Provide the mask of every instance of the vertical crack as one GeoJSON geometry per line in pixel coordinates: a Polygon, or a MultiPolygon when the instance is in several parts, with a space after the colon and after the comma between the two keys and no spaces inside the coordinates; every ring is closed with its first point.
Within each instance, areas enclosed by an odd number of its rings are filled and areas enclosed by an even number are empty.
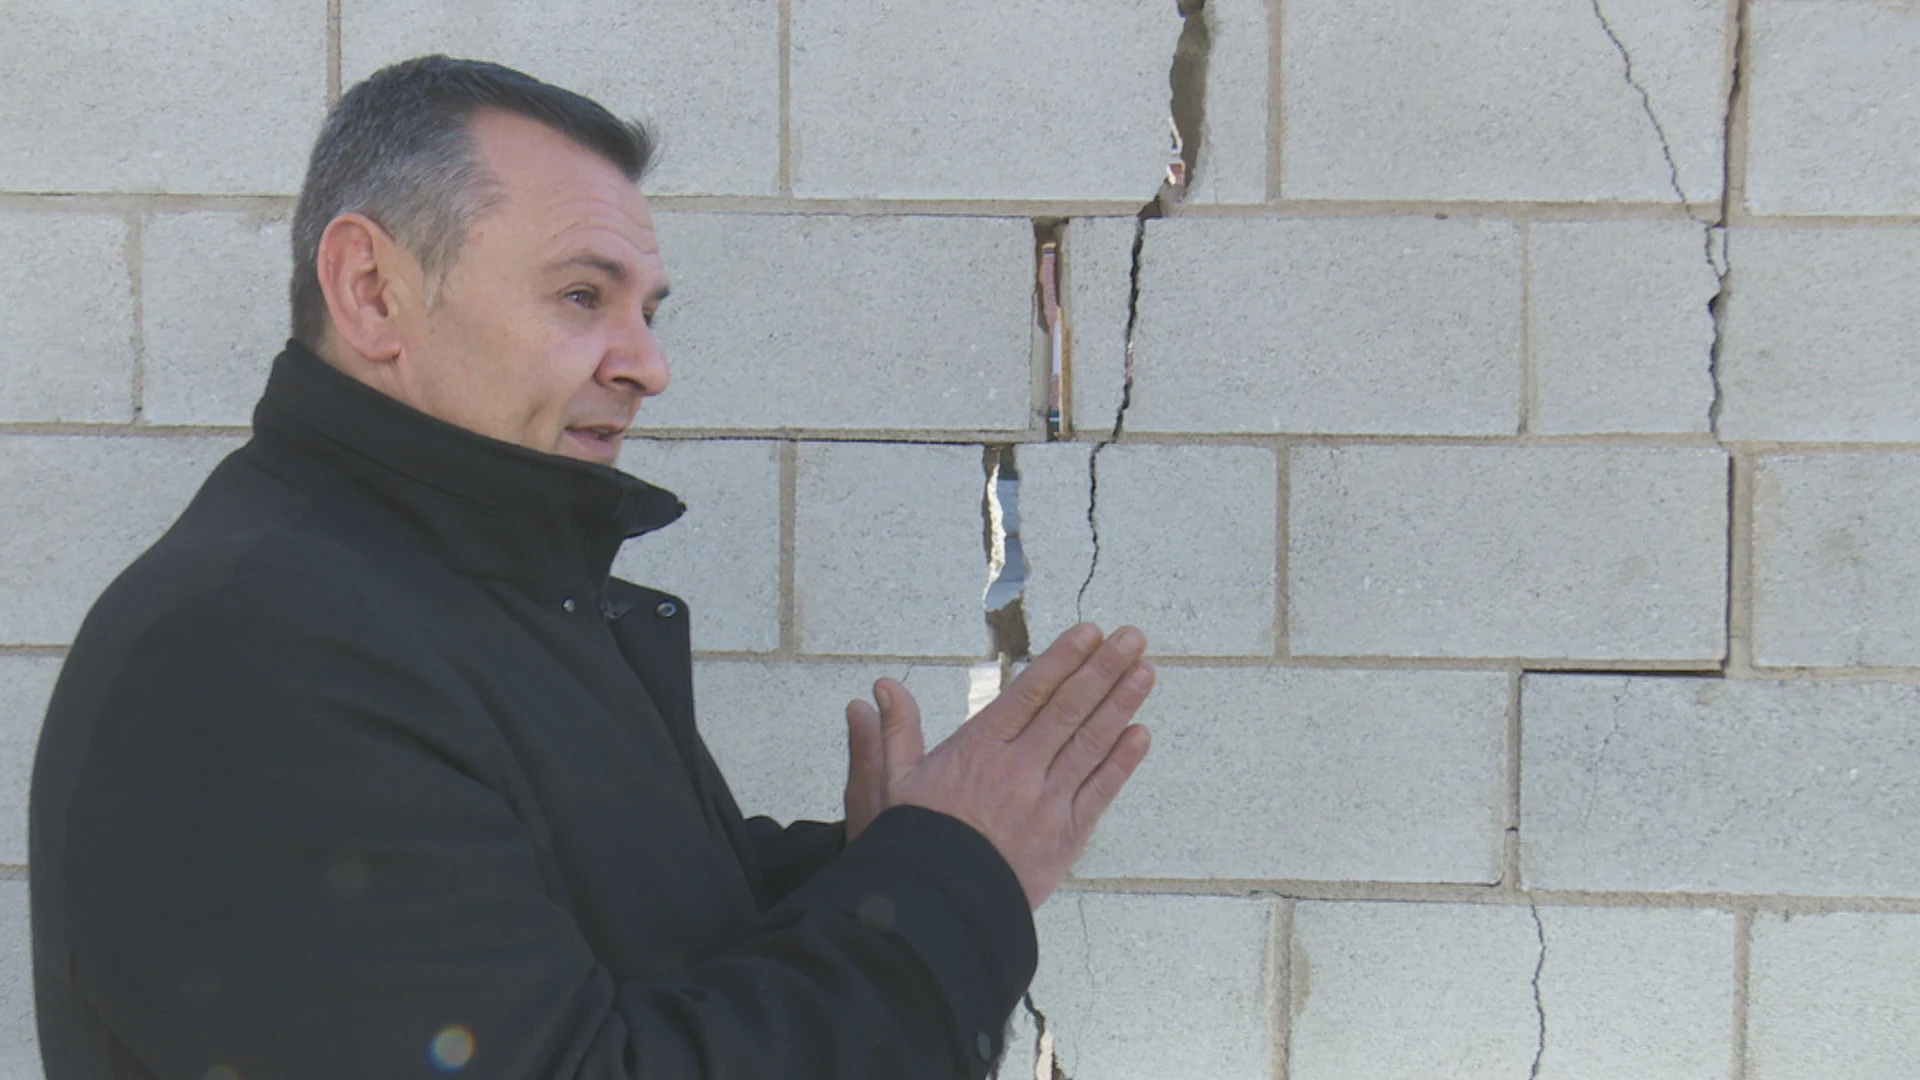
{"type": "Polygon", "coordinates": [[[983,537],[988,563],[988,581],[984,595],[985,617],[994,654],[1003,664],[1029,657],[1030,636],[1024,609],[1024,591],[1027,579],[1027,566],[1019,531],[1019,477],[1014,446],[987,446],[984,455],[986,482],[982,499],[983,537]]]}
{"type": "Polygon", "coordinates": [[[1102,548],[1098,522],[1098,467],[1101,454],[1122,437],[1133,394],[1135,373],[1134,357],[1141,293],[1141,277],[1147,221],[1165,216],[1184,199],[1197,175],[1205,128],[1207,75],[1213,38],[1205,13],[1206,0],[1178,0],[1183,26],[1169,73],[1170,105],[1174,158],[1156,195],[1138,211],[1130,259],[1128,309],[1125,323],[1122,394],[1110,431],[1094,445],[1088,460],[1088,498],[1087,517],[1091,546],[1088,570],[1076,594],[1076,620],[1084,620],[1084,599],[1097,573],[1102,548]]]}
{"type": "MultiPolygon", "coordinates": [[[[1709,412],[1710,431],[1717,439],[1724,405],[1724,389],[1721,376],[1722,353],[1727,315],[1732,289],[1731,242],[1727,231],[1737,196],[1734,183],[1734,145],[1737,111],[1745,77],[1744,65],[1749,29],[1749,0],[1740,0],[1736,7],[1732,61],[1723,124],[1722,194],[1719,216],[1712,230],[1718,235],[1719,258],[1714,265],[1720,287],[1708,306],[1714,322],[1710,366],[1713,394],[1709,412]]],[[[1710,263],[1715,255],[1711,239],[1707,250],[1710,263]]]]}
{"type": "Polygon", "coordinates": [[[1537,904],[1529,897],[1528,902],[1538,941],[1538,951],[1536,964],[1532,977],[1532,992],[1537,1021],[1537,1039],[1535,1052],[1529,1073],[1529,1080],[1538,1080],[1546,1048],[1547,1032],[1547,1021],[1541,989],[1541,979],[1547,959],[1547,947],[1544,926],[1537,904]]]}
{"type": "Polygon", "coordinates": [[[1031,992],[1023,996],[1023,1005],[1033,1022],[1036,1030],[1035,1043],[1035,1080],[1071,1080],[1059,1062],[1055,1049],[1056,1041],[1045,1014],[1038,1009],[1031,992]]]}
{"type": "Polygon", "coordinates": [[[1718,217],[1709,221],[1694,216],[1682,183],[1669,135],[1655,108],[1649,91],[1637,76],[1630,51],[1613,26],[1599,0],[1589,0],[1596,20],[1623,62],[1625,82],[1636,92],[1657,139],[1667,169],[1669,182],[1687,217],[1702,226],[1703,256],[1718,285],[1708,304],[1713,329],[1707,365],[1713,394],[1708,409],[1709,432],[1717,436],[1723,403],[1720,369],[1727,302],[1730,294],[1732,271],[1725,232],[1732,204],[1732,141],[1735,103],[1740,92],[1741,66],[1746,30],[1746,3],[1738,5],[1733,69],[1723,124],[1722,191],[1718,217]]]}

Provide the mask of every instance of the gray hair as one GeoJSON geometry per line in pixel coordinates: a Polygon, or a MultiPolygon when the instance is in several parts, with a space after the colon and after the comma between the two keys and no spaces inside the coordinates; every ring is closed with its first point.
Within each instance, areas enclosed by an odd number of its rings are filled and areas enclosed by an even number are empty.
{"type": "Polygon", "coordinates": [[[316,269],[319,240],[332,220],[345,213],[361,213],[381,225],[418,260],[430,281],[438,281],[452,267],[473,223],[500,199],[499,185],[482,163],[470,120],[482,109],[497,109],[541,122],[617,166],[628,179],[638,182],[651,166],[657,142],[643,124],[618,118],[593,100],[500,65],[436,55],[416,58],[387,67],[350,89],[329,114],[313,149],[292,228],[294,270],[290,287],[293,337],[312,350],[320,348],[331,321],[316,269]]]}

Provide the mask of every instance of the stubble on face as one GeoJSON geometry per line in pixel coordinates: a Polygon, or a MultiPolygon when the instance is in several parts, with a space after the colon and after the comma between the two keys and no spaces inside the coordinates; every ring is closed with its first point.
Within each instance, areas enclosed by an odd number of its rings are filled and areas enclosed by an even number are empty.
{"type": "Polygon", "coordinates": [[[643,399],[667,388],[668,368],[650,324],[668,289],[650,211],[638,188],[611,163],[534,120],[498,112],[482,112],[472,123],[481,158],[499,189],[498,196],[470,230],[453,265],[426,295],[432,296],[403,349],[408,403],[457,426],[532,450],[611,465],[643,399]]]}

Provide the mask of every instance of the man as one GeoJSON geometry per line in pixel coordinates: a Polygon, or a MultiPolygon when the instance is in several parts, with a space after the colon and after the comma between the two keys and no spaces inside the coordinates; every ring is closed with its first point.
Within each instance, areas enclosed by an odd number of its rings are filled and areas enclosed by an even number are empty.
{"type": "Polygon", "coordinates": [[[637,186],[650,152],[647,136],[585,99],[493,65],[428,57],[384,70],[345,95],[318,139],[295,221],[294,340],[275,362],[248,444],[219,467],[175,527],[106,591],[79,634],[51,706],[34,773],[31,844],[36,996],[44,1060],[52,1079],[425,1077],[860,1078],[984,1076],[1036,961],[1031,921],[1147,749],[1146,731],[1129,723],[1152,685],[1138,631],[1070,630],[955,737],[923,754],[917,705],[897,681],[849,707],[847,820],[834,825],[744,819],[693,727],[686,605],[607,576],[620,542],[673,521],[679,501],[610,467],[639,405],[669,381],[650,321],[668,289],[648,207],[637,186]]]}

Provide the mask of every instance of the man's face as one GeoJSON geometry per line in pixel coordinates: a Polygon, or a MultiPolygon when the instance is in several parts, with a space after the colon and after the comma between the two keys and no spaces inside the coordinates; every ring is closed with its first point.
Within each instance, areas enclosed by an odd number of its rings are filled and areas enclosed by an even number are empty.
{"type": "Polygon", "coordinates": [[[473,226],[433,300],[400,328],[406,371],[397,373],[399,397],[430,415],[475,432],[537,451],[612,465],[641,399],[664,391],[670,375],[651,328],[652,319],[668,288],[647,201],[614,165],[536,121],[500,112],[483,112],[472,121],[483,162],[501,188],[501,198],[473,226]]]}

